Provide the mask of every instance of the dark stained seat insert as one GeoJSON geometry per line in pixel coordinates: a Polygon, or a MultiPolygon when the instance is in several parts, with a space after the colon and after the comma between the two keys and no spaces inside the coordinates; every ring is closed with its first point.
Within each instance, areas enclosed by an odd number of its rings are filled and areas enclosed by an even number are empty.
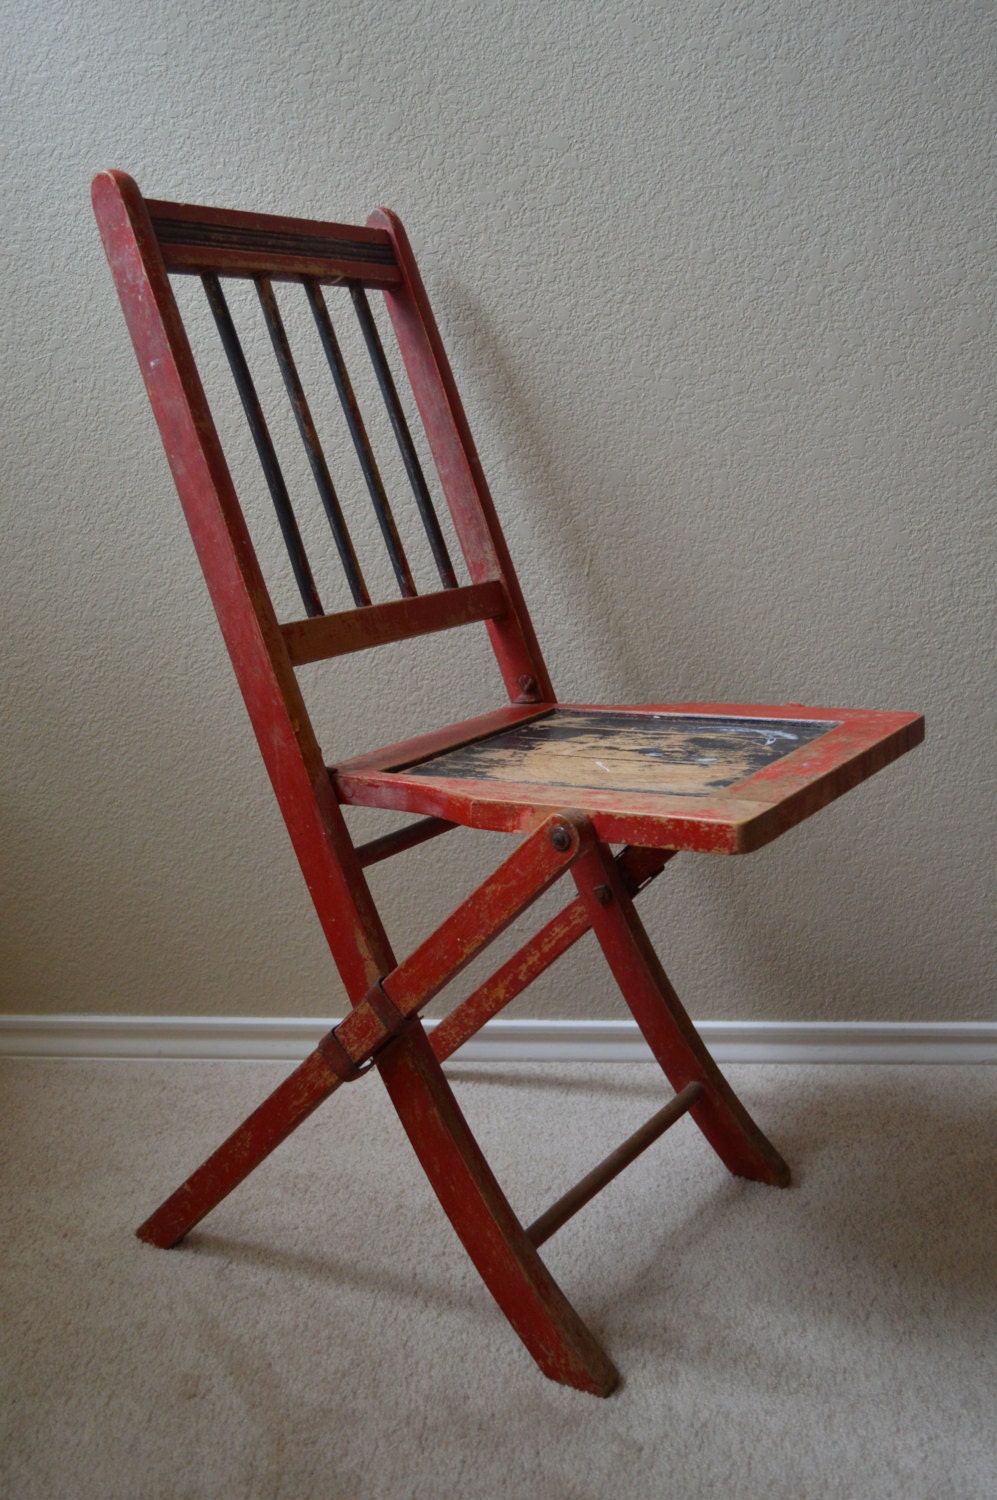
{"type": "Polygon", "coordinates": [[[551,785],[578,788],[698,796],[732,786],[838,726],[832,721],[766,719],[558,708],[525,723],[434,756],[405,768],[408,775],[551,785]]]}

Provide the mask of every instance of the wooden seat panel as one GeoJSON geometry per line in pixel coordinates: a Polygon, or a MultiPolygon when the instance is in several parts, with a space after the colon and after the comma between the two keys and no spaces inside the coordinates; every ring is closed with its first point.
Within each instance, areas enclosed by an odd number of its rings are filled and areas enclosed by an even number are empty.
{"type": "Polygon", "coordinates": [[[436,756],[407,769],[414,775],[453,777],[502,782],[526,782],[586,790],[701,795],[724,789],[832,729],[835,723],[626,711],[555,708],[544,716],[436,756]]]}
{"type": "Polygon", "coordinates": [[[524,832],[555,810],[571,807],[584,811],[606,842],[739,854],[759,847],[913,747],[923,738],[923,718],[915,714],[761,705],[687,704],[611,707],[548,704],[530,708],[507,709],[351,760],[332,770],[340,801],[428,814],[473,827],[524,832]]]}

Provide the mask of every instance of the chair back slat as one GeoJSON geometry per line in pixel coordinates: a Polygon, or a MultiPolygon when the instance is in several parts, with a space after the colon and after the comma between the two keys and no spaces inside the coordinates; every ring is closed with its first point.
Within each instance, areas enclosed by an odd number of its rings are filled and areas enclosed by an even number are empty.
{"type": "Polygon", "coordinates": [[[271,342],[316,485],[327,517],[354,602],[357,606],[370,605],[371,598],[363,577],[298,372],[270,280],[266,277],[255,277],[255,283],[271,342]]]}
{"type": "Polygon", "coordinates": [[[417,593],[410,568],[366,430],[341,350],[320,288],[313,278],[305,280],[305,288],[317,329],[381,531],[386,544],[394,573],[403,597],[411,597],[417,593]]]}
{"type": "MultiPolygon", "coordinates": [[[[380,210],[364,228],[143,199],[132,180],[111,172],[95,183],[95,202],[136,346],[147,331],[143,312],[126,287],[137,266],[157,287],[157,316],[168,324],[197,436],[212,471],[212,490],[224,498],[225,522],[238,552],[257,571],[267,596],[261,601],[255,582],[248,593],[266,636],[281,654],[284,669],[483,620],[510,697],[517,703],[553,700],[553,691],[514,573],[429,304],[403,231],[394,216],[380,210]],[[169,277],[198,275],[241,402],[306,618],[280,621],[249,534],[246,507],[237,494],[169,277]],[[371,533],[358,531],[349,487],[334,464],[328,411],[316,387],[328,367],[355,454],[401,599],[378,603],[367,553],[371,533]],[[319,507],[298,489],[310,469],[354,608],[331,605],[320,536],[314,529],[319,507]],[[428,447],[470,582],[461,585],[424,465],[423,444],[428,447]],[[390,486],[392,480],[410,491],[420,524],[413,530],[390,486]],[[417,580],[430,555],[443,592],[419,595],[417,580]],[[398,342],[386,353],[385,320],[371,304],[371,292],[381,292],[398,342]],[[357,323],[341,324],[332,296],[348,297],[357,323]],[[303,446],[308,470],[285,445],[294,427],[303,446]],[[252,308],[238,300],[232,281],[251,282],[252,308]],[[265,326],[269,344],[261,366],[257,334],[265,326]],[[271,349],[282,378],[267,377],[271,349]],[[115,263],[114,255],[127,258],[131,273],[115,263]],[[408,407],[412,395],[421,430],[408,407]],[[286,421],[285,394],[295,421],[286,421]],[[415,552],[429,544],[421,563],[415,552]]],[[[205,503],[175,466],[177,484],[189,516],[205,503]]],[[[162,429],[164,423],[151,370],[145,374],[162,429]]],[[[287,574],[278,558],[273,585],[287,574]]]]}
{"type": "Polygon", "coordinates": [[[457,588],[457,580],[399,396],[363,286],[354,283],[350,291],[360,327],[374,370],[433,555],[444,588],[457,588]]]}
{"type": "Polygon", "coordinates": [[[324,612],[264,413],[218,277],[212,272],[203,272],[201,279],[240,398],[272,499],[293,571],[308,616],[319,616],[324,612]]]}
{"type": "Polygon", "coordinates": [[[489,624],[490,641],[512,702],[554,702],[554,690],[518,581],[436,321],[405,231],[395,214],[381,208],[369,217],[367,226],[384,229],[390,234],[403,281],[399,288],[384,288],[384,299],[427,439],[472,582],[501,577],[508,597],[507,615],[489,624]]]}

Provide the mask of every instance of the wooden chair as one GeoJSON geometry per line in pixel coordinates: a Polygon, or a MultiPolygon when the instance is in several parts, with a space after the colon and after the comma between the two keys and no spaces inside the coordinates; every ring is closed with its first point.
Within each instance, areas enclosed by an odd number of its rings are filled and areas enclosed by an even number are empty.
{"type": "Polygon", "coordinates": [[[678,851],[737,853],[755,850],[920,742],[924,722],[916,714],[711,703],[606,708],[558,704],[511,562],[438,330],[404,230],[394,214],[378,210],[364,228],[145,200],[129,176],[108,171],[92,184],[95,212],[147,390],[222,630],[289,833],[352,1009],[295,1071],[137,1231],[159,1247],[173,1246],[335,1089],[373,1066],[378,1071],[424,1170],[481,1277],[543,1372],[554,1380],[605,1396],[619,1379],[614,1366],[545,1269],[537,1248],[609,1179],[687,1110],[731,1173],[777,1186],[787,1185],[789,1169],[726,1083],[671,988],[632,900],[678,851]],[[442,1070],[442,1062],[591,928],[622,994],[676,1095],[647,1125],[527,1228],[518,1221],[471,1134],[442,1070]],[[487,714],[327,768],[295,677],[301,665],[483,621],[510,701],[487,714]],[[169,277],[199,276],[235,380],[303,602],[305,618],[278,620],[216,430],[169,277]],[[459,825],[519,835],[514,852],[413,952],[399,962],[389,944],[363,869],[459,825]],[[280,296],[305,299],[338,394],[401,597],[373,604],[291,349],[274,282],[292,283],[280,296]],[[252,280],[353,605],[327,612],[298,522],[314,494],[292,499],[223,288],[230,277],[252,280]],[[442,588],[419,595],[329,311],[334,297],[359,324],[442,588]],[[530,941],[427,1036],[418,1014],[436,994],[543,892],[569,872],[576,894],[530,941]],[[382,294],[470,581],[459,582],[367,293],[382,294]],[[422,814],[418,822],[358,846],[349,836],[342,803],[422,814]]]}

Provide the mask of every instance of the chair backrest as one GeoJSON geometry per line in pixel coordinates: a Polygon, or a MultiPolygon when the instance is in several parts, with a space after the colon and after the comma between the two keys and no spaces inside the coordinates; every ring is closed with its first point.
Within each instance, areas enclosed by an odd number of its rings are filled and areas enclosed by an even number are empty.
{"type": "Polygon", "coordinates": [[[380,209],[364,228],[146,200],[127,174],[107,171],[92,183],[94,211],[167,456],[254,729],[324,930],[351,998],[356,1002],[391,965],[390,949],[335,797],[293,670],[302,664],[484,620],[511,701],[553,702],[554,694],[506,547],[446,355],[404,230],[394,214],[380,209]],[[199,276],[247,420],[305,612],[304,617],[278,621],[220,440],[169,277],[199,276]],[[251,280],[354,608],[327,613],[302,536],[300,500],[292,499],[224,289],[228,277],[251,280]],[[400,597],[373,603],[297,367],[274,282],[290,282],[307,303],[370,498],[400,597]],[[442,588],[420,596],[329,310],[325,291],[331,286],[346,287],[442,588]],[[368,297],[382,294],[471,583],[460,586],[368,297]]]}

